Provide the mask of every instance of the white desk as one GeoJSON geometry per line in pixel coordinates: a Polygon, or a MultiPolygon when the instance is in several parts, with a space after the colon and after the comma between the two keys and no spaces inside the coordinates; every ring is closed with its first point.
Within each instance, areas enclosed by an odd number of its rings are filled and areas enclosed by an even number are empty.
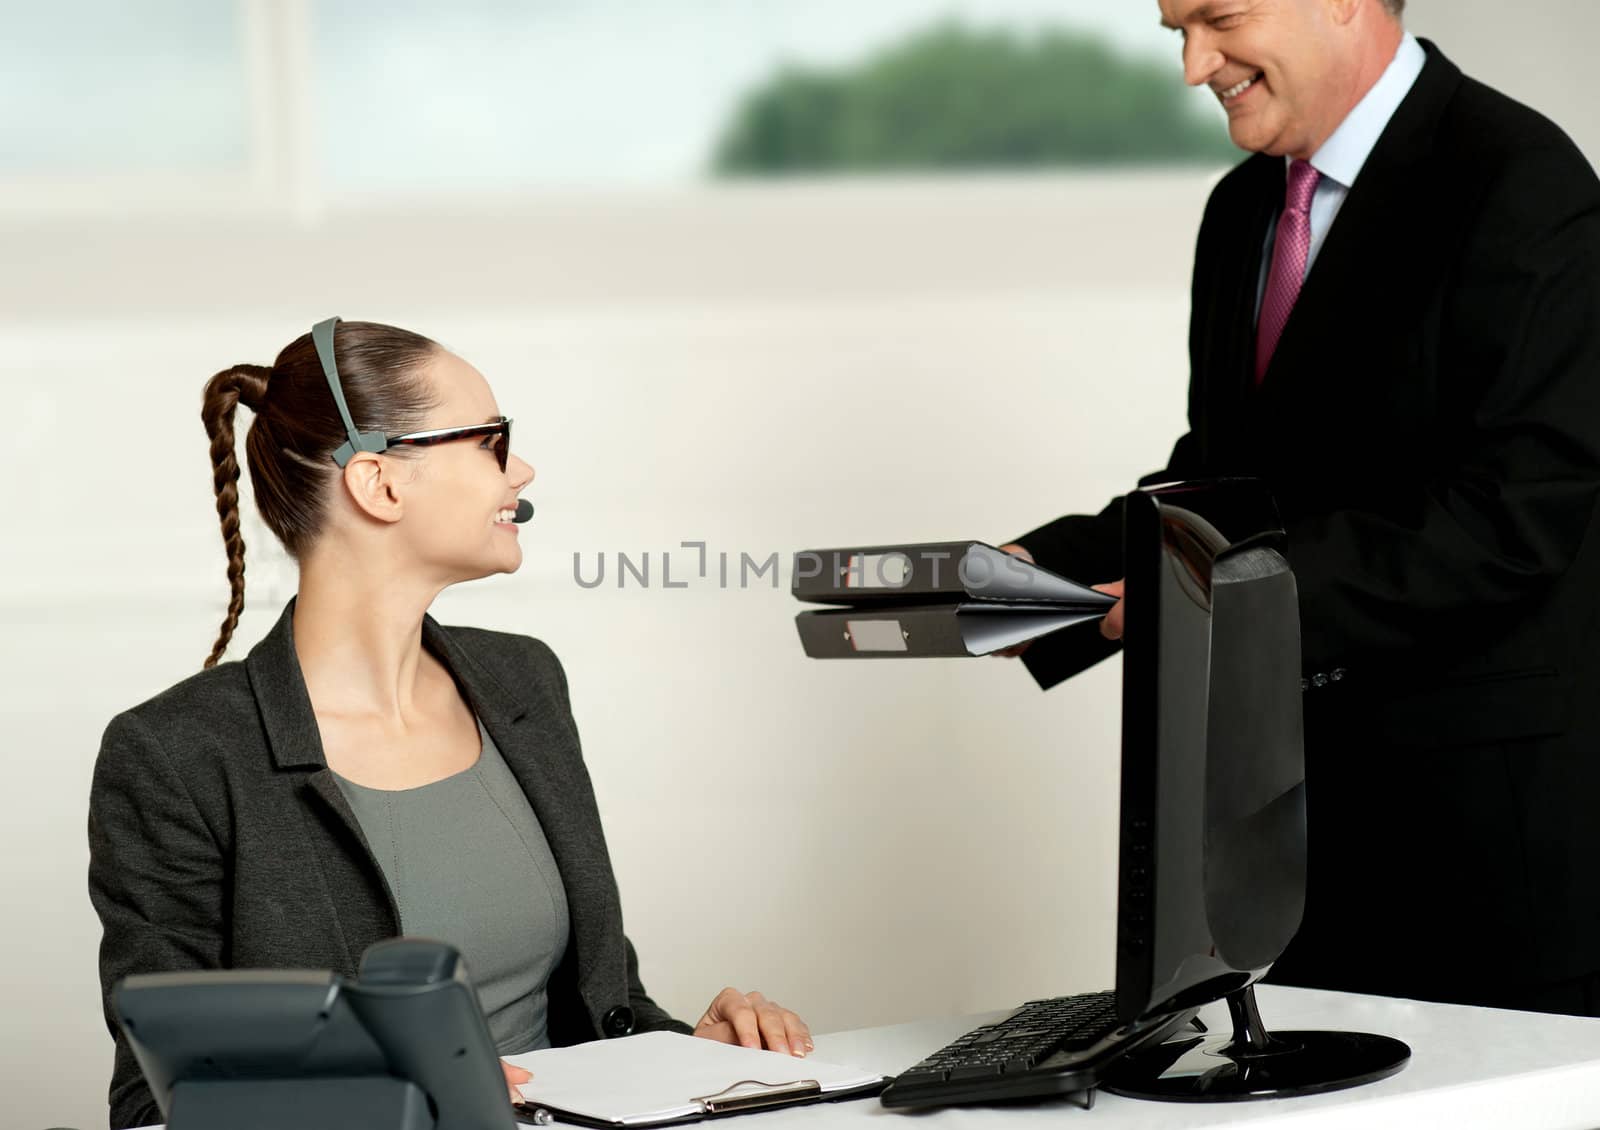
{"type": "MultiPolygon", "coordinates": [[[[1412,1059],[1398,1075],[1360,1088],[1297,1099],[1224,1104],[1157,1103],[1099,1094],[1091,1111],[1064,1100],[995,1107],[960,1107],[910,1114],[889,1110],[872,1100],[758,1113],[708,1125],[740,1130],[869,1126],[876,1130],[929,1130],[933,1127],[1077,1127],[1081,1130],[1162,1130],[1238,1125],[1256,1128],[1407,1130],[1492,1128],[1496,1130],[1594,1130],[1600,1126],[1600,1020],[1414,1002],[1262,985],[1257,990],[1262,1016],[1269,1029],[1346,1029],[1396,1036],[1412,1046],[1412,1059]]],[[[815,1036],[816,1056],[828,1061],[895,1075],[969,1029],[1004,1014],[994,1013],[815,1036]]],[[[1213,1035],[1231,1031],[1225,1007],[1217,1004],[1201,1012],[1213,1035]]]]}
{"type": "MultiPolygon", "coordinates": [[[[875,1101],[788,1110],[753,1117],[749,1130],[778,1130],[792,1125],[875,1126],[875,1130],[903,1128],[1075,1126],[1085,1130],[1165,1130],[1236,1125],[1304,1130],[1351,1126],[1366,1130],[1464,1130],[1468,1128],[1593,1130],[1600,1125],[1600,1020],[1423,1003],[1264,985],[1256,988],[1262,1016],[1269,1029],[1317,1028],[1367,1031],[1397,1037],[1410,1045],[1413,1057],[1399,1075],[1347,1091],[1283,1100],[1221,1104],[1156,1103],[1099,1093],[1091,1111],[1063,1101],[1011,1106],[951,1108],[908,1116],[882,1107],[875,1101]]],[[[824,1060],[895,1074],[955,1037],[1003,1013],[816,1036],[816,1055],[824,1060]]],[[[1219,1004],[1201,1012],[1213,1035],[1232,1031],[1225,1007],[1219,1004]]]]}

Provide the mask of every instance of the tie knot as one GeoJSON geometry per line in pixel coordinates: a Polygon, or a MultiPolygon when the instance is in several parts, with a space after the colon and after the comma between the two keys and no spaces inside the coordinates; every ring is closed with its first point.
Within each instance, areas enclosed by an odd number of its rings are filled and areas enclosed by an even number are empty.
{"type": "Polygon", "coordinates": [[[1286,210],[1301,213],[1308,213],[1320,178],[1319,173],[1309,162],[1297,159],[1292,162],[1289,169],[1286,199],[1286,210]]]}

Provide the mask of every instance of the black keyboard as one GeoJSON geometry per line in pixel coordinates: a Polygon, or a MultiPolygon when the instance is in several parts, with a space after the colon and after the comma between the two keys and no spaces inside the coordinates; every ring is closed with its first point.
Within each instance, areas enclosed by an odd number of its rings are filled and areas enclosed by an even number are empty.
{"type": "Polygon", "coordinates": [[[1100,1071],[1128,1050],[1164,1036],[1183,1021],[1182,1015],[1158,1024],[1123,1025],[1118,1021],[1113,990],[1029,1002],[1001,1021],[970,1031],[900,1074],[882,1094],[886,1106],[940,1105],[1043,1095],[1091,1092],[1100,1080],[1100,1071]]]}

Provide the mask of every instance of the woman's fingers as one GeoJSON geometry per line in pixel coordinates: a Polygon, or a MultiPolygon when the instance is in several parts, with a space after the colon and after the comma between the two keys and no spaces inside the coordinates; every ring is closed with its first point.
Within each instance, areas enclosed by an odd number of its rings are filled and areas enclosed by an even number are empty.
{"type": "Polygon", "coordinates": [[[746,994],[728,987],[718,994],[695,1027],[696,1036],[758,1049],[763,1048],[802,1057],[814,1047],[808,1026],[795,1014],[756,992],[746,994]]]}
{"type": "Polygon", "coordinates": [[[507,1083],[509,1096],[512,1103],[519,1103],[525,1100],[519,1089],[519,1085],[532,1079],[532,1073],[522,1068],[501,1060],[501,1066],[507,1083]]]}
{"type": "Polygon", "coordinates": [[[801,1018],[791,1011],[784,1009],[783,1013],[789,1044],[794,1053],[802,1056],[814,1050],[814,1045],[809,1028],[801,1018]]]}
{"type": "Polygon", "coordinates": [[[739,1005],[735,1005],[729,1019],[738,1043],[745,1047],[760,1049],[763,1045],[760,1027],[755,1010],[747,1001],[741,1001],[739,1005]]]}
{"type": "Polygon", "coordinates": [[[762,998],[757,1002],[758,994],[752,994],[752,1007],[757,1017],[763,1042],[767,1049],[789,1055],[791,1050],[784,1010],[762,998]]]}
{"type": "Polygon", "coordinates": [[[744,995],[731,987],[726,987],[717,994],[696,1026],[697,1031],[702,1027],[728,1021],[734,1008],[743,1001],[744,995]]]}
{"type": "Polygon", "coordinates": [[[755,1011],[746,995],[729,986],[719,993],[696,1026],[696,1035],[758,1049],[762,1046],[761,1034],[755,1011]],[[722,1031],[724,1024],[728,1030],[722,1031]]]}

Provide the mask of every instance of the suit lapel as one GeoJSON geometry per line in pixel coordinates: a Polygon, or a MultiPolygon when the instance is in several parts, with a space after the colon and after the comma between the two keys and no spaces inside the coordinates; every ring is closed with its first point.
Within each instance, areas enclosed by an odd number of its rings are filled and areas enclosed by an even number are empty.
{"type": "Polygon", "coordinates": [[[1238,182],[1228,195],[1226,210],[1215,219],[1220,242],[1215,250],[1198,257],[1191,332],[1192,379],[1199,384],[1201,414],[1196,418],[1204,432],[1202,460],[1208,474],[1226,474],[1250,466],[1251,437],[1258,398],[1254,394],[1255,309],[1267,229],[1284,193],[1282,162],[1257,154],[1229,177],[1238,182]]]}
{"type": "Polygon", "coordinates": [[[1268,254],[1267,232],[1284,201],[1286,183],[1283,165],[1280,159],[1259,155],[1254,159],[1253,182],[1247,203],[1249,209],[1244,230],[1248,233],[1247,242],[1236,262],[1229,290],[1236,297],[1230,338],[1229,389],[1254,402],[1257,327],[1256,318],[1263,264],[1268,254]]]}
{"type": "Polygon", "coordinates": [[[1421,74],[1385,129],[1345,199],[1309,273],[1262,383],[1261,394],[1266,401],[1318,395],[1303,378],[1315,369],[1307,363],[1313,354],[1351,332],[1364,304],[1374,300],[1393,276],[1386,268],[1385,253],[1405,254],[1419,216],[1403,202],[1416,199],[1425,173],[1436,125],[1461,79],[1461,72],[1428,41],[1422,40],[1428,59],[1421,74]]]}

